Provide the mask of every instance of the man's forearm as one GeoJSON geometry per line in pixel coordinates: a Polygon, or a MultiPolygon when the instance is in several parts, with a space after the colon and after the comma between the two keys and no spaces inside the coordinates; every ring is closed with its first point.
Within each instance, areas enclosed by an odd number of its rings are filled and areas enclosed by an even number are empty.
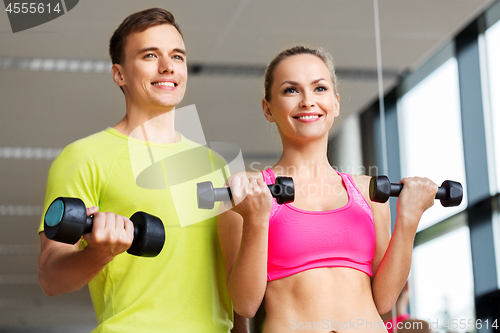
{"type": "Polygon", "coordinates": [[[87,249],[79,250],[78,245],[56,244],[46,238],[42,232],[41,236],[42,242],[42,250],[38,261],[39,271],[39,282],[44,292],[49,296],[53,296],[79,290],[94,278],[105,266],[110,261],[103,260],[87,249]]]}

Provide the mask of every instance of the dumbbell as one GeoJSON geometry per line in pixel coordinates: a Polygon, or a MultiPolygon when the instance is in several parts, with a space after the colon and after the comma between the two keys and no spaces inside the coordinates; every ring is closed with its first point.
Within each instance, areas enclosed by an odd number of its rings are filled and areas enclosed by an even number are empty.
{"type": "MultiPolygon", "coordinates": [[[[230,200],[232,197],[231,191],[229,187],[218,188],[214,188],[212,182],[209,181],[203,182],[197,184],[198,207],[202,209],[213,209],[216,201],[230,200]]],[[[277,199],[278,204],[288,203],[294,201],[294,185],[292,177],[276,177],[276,184],[267,185],[273,197],[277,199]]]]}
{"type": "MultiPolygon", "coordinates": [[[[79,241],[83,234],[91,232],[93,225],[93,216],[87,216],[86,208],[84,203],[80,198],[59,197],[52,202],[47,211],[44,218],[44,231],[47,238],[60,242],[71,244],[75,244],[79,241]]],[[[130,254],[145,257],[156,257],[161,251],[165,242],[165,230],[162,221],[157,217],[140,211],[133,214],[130,219],[133,223],[134,227],[134,237],[131,247],[126,251],[130,254]]]]}
{"type": "MultiPolygon", "coordinates": [[[[386,176],[371,177],[369,192],[371,201],[383,203],[387,201],[390,196],[399,196],[403,186],[402,184],[398,184],[390,183],[389,178],[386,176]]],[[[442,205],[446,207],[457,206],[461,203],[463,195],[463,189],[461,183],[453,181],[445,180],[439,188],[435,198],[440,200],[442,205]]]]}

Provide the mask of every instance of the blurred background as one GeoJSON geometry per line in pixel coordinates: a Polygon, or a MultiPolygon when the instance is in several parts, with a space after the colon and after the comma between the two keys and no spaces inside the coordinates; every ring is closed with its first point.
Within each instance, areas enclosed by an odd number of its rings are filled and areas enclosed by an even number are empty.
{"type": "MultiPolygon", "coordinates": [[[[462,182],[465,190],[464,202],[458,207],[443,209],[438,202],[423,217],[416,238],[410,285],[412,293],[410,311],[413,316],[429,321],[436,332],[493,332],[500,316],[500,227],[499,223],[500,153],[500,2],[491,0],[378,0],[379,33],[373,0],[250,0],[176,1],[86,0],[67,10],[70,1],[62,2],[65,14],[45,24],[13,34],[4,7],[0,6],[0,251],[0,332],[90,332],[97,324],[87,289],[56,297],[45,296],[38,284],[37,258],[39,253],[38,225],[40,221],[47,174],[52,161],[64,146],[76,140],[114,125],[125,115],[124,96],[111,80],[108,50],[109,38],[124,18],[133,12],[152,7],[163,7],[174,13],[185,38],[189,71],[187,93],[181,106],[196,105],[207,142],[232,142],[241,147],[247,171],[261,170],[276,163],[281,153],[278,133],[273,124],[267,123],[261,112],[264,72],[268,62],[283,49],[298,44],[322,47],[334,56],[342,108],[330,135],[329,156],[331,164],[340,171],[368,175],[387,174],[394,183],[407,176],[425,176],[439,184],[447,178],[462,182]],[[379,57],[381,67],[377,67],[377,38],[381,43],[379,57]]],[[[260,312],[252,322],[253,332],[258,332],[264,314],[260,312]]],[[[395,199],[391,204],[395,216],[395,199]]]]}

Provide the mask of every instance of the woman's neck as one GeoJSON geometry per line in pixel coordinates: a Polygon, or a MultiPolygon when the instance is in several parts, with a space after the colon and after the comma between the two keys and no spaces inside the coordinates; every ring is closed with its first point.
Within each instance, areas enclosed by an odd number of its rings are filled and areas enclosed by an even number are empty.
{"type": "Polygon", "coordinates": [[[283,174],[294,177],[306,178],[317,177],[324,177],[329,174],[333,170],[327,158],[327,150],[328,136],[314,140],[305,142],[297,141],[290,142],[292,141],[283,140],[283,153],[279,161],[273,168],[279,173],[283,172],[283,174]]]}

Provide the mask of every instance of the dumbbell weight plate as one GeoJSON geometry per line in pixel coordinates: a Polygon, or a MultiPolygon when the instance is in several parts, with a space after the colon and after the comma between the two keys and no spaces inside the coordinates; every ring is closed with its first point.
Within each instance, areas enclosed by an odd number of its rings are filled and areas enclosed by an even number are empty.
{"type": "Polygon", "coordinates": [[[457,206],[461,203],[463,196],[463,188],[460,182],[453,181],[447,180],[442,183],[435,198],[439,198],[441,203],[444,207],[457,206]],[[449,193],[448,197],[445,193],[449,193]]]}
{"type": "Polygon", "coordinates": [[[389,198],[391,189],[391,185],[388,177],[384,176],[379,176],[377,177],[373,177],[370,179],[369,190],[370,199],[375,202],[381,203],[386,202],[389,198]]]}
{"type": "Polygon", "coordinates": [[[69,244],[76,244],[80,239],[85,230],[87,218],[87,215],[85,205],[81,199],[75,198],[60,197],[52,202],[48,209],[44,219],[44,231],[47,238],[60,242],[63,242],[69,244]],[[66,206],[72,208],[65,210],[66,206]],[[63,219],[66,223],[60,223],[63,219]]]}
{"type": "Polygon", "coordinates": [[[160,253],[166,240],[165,231],[162,221],[158,218],[152,215],[140,211],[135,213],[130,219],[134,224],[134,239],[131,246],[127,251],[130,254],[143,257],[155,257],[160,253]]]}
{"type": "Polygon", "coordinates": [[[277,188],[277,195],[273,195],[276,199],[278,204],[281,204],[293,202],[295,197],[294,185],[293,178],[289,177],[276,177],[276,184],[281,186],[276,186],[270,185],[271,192],[274,192],[273,188],[277,188]]]}

